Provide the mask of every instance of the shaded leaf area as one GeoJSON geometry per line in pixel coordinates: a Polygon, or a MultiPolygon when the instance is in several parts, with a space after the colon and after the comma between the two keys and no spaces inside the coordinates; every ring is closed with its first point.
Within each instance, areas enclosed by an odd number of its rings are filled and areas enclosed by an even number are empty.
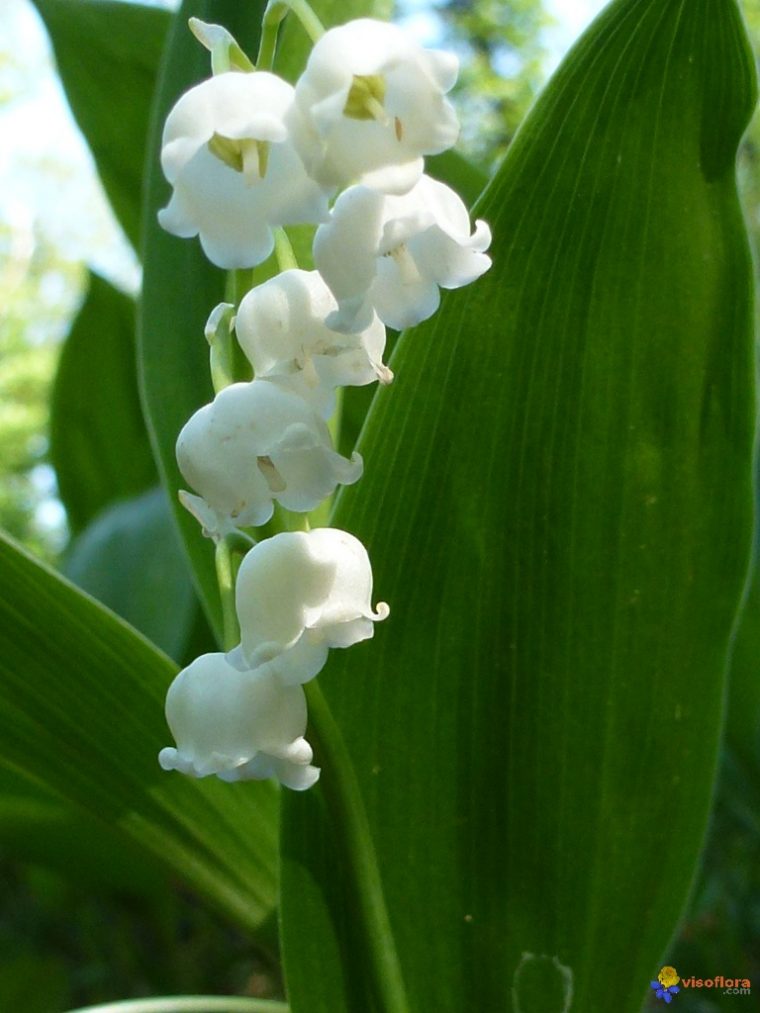
{"type": "Polygon", "coordinates": [[[13,770],[0,766],[0,873],[4,887],[0,903],[0,1009],[22,1013],[44,1013],[134,996],[207,992],[281,996],[282,992],[270,932],[257,928],[255,938],[230,926],[180,887],[158,859],[95,816],[65,801],[13,770]]]}
{"type": "MultiPolygon", "coordinates": [[[[599,968],[615,968],[615,1009],[638,1011],[686,900],[707,820],[721,726],[727,646],[748,563],[752,523],[751,463],[754,414],[750,259],[732,173],[736,148],[755,101],[754,69],[734,1],[616,0],[576,45],[526,121],[476,212],[494,227],[494,268],[468,291],[449,294],[435,319],[403,335],[391,364],[397,380],[376,399],[359,445],[368,465],[362,482],[341,494],[334,519],[369,545],[378,597],[391,603],[391,617],[372,643],[336,653],[320,680],[355,764],[411,1004],[414,1010],[505,1009],[538,1013],[599,1008],[599,968]]],[[[295,1011],[372,1009],[366,986],[364,936],[352,922],[351,849],[317,791],[284,800],[282,918],[290,1000],[295,1011]]]]}
{"type": "Polygon", "coordinates": [[[71,546],[63,567],[65,576],[126,620],[177,662],[182,662],[193,625],[199,618],[195,594],[184,554],[171,518],[169,506],[163,489],[157,487],[136,497],[112,505],[99,515],[71,546]]]}
{"type": "MultiPolygon", "coordinates": [[[[15,1013],[51,1013],[119,999],[195,993],[282,995],[272,958],[241,931],[235,931],[204,907],[162,881],[147,895],[128,894],[103,885],[96,889],[80,885],[73,870],[57,872],[41,864],[23,864],[0,860],[3,883],[0,917],[0,1008],[15,1013]]],[[[101,864],[112,854],[118,861],[117,849],[100,853],[101,864]]],[[[72,821],[72,830],[87,830],[72,821]]]]}
{"type": "Polygon", "coordinates": [[[112,830],[150,852],[167,869],[237,923],[250,929],[261,923],[275,903],[277,792],[271,783],[249,783],[233,787],[166,774],[157,766],[157,753],[170,739],[162,714],[164,694],[175,669],[169,660],[121,620],[3,538],[0,542],[0,580],[14,591],[0,606],[0,750],[2,761],[106,823],[112,830]]]}
{"type": "Polygon", "coordinates": [[[148,895],[162,886],[163,880],[157,864],[146,860],[145,853],[94,816],[68,805],[58,796],[13,769],[0,766],[0,852],[3,856],[50,868],[85,889],[95,892],[106,887],[133,895],[148,895]]]}
{"type": "Polygon", "coordinates": [[[79,532],[109,503],[141,492],[156,482],[156,471],[139,403],[135,357],[135,302],[93,273],[86,299],[73,325],[62,352],[55,381],[51,405],[50,456],[57,475],[59,490],[73,533],[79,532]]]}
{"type": "Polygon", "coordinates": [[[50,34],[60,74],[72,112],[92,151],[103,186],[115,213],[132,245],[139,246],[140,206],[149,114],[159,61],[170,20],[169,13],[155,7],[104,0],[33,0],[50,34]]]}
{"type": "MultiPolygon", "coordinates": [[[[715,803],[702,865],[685,920],[667,959],[678,968],[725,968],[733,976],[756,980],[760,974],[760,959],[755,942],[760,936],[760,571],[756,550],[747,598],[737,630],[729,674],[725,733],[715,803]]],[[[737,997],[712,990],[709,995],[679,996],[679,1003],[689,1013],[706,1013],[731,1008],[737,997]]]]}
{"type": "Polygon", "coordinates": [[[748,768],[753,767],[760,783],[760,547],[756,547],[747,597],[738,626],[733,651],[730,672],[726,732],[726,745],[735,755],[738,762],[748,768]]]}

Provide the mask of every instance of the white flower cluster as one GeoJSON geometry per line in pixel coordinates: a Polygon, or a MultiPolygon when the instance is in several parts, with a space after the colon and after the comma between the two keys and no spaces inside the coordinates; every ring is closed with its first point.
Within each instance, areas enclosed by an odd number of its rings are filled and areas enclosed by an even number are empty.
{"type": "MultiPolygon", "coordinates": [[[[489,267],[490,230],[480,221],[472,232],[466,207],[450,188],[424,174],[424,156],[451,148],[459,132],[456,116],[445,96],[458,74],[455,56],[421,49],[396,26],[362,18],[326,32],[316,43],[295,89],[269,71],[228,70],[187,91],[169,113],[164,132],[161,165],[174,193],[159,217],[164,228],[181,237],[198,237],[209,260],[226,269],[254,268],[275,250],[275,230],[296,223],[317,225],[313,251],[316,271],[289,269],[248,291],[233,319],[237,342],[253,368],[253,381],[228,383],[184,425],[177,442],[178,467],[195,493],[181,492],[182,501],[217,543],[241,529],[267,524],[276,507],[308,514],[338,487],[359,480],[364,465],[358,453],[347,459],[334,449],[327,423],[335,408],[337,387],[392,381],[383,360],[387,325],[400,329],[427,319],[439,306],[439,287],[456,288],[475,279],[489,267]]],[[[242,643],[229,652],[201,656],[177,676],[167,695],[166,715],[177,745],[160,751],[160,765],[199,777],[214,774],[226,781],[273,777],[294,790],[307,788],[319,778],[305,734],[307,717],[303,684],[320,672],[331,648],[345,648],[373,636],[373,623],[388,616],[388,605],[371,606],[372,572],[366,550],[354,536],[334,528],[279,533],[255,544],[240,564],[234,596],[242,643]]],[[[212,313],[208,332],[213,333],[223,315],[236,309],[224,304],[212,313]]]]}

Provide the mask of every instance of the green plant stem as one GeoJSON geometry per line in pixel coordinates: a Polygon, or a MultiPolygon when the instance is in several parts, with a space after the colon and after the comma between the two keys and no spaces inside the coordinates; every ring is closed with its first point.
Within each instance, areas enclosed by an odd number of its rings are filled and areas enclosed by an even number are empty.
{"type": "MultiPolygon", "coordinates": [[[[252,372],[251,367],[231,328],[227,338],[225,367],[228,375],[228,379],[224,386],[237,382],[244,382],[252,379],[252,372]]],[[[247,292],[254,286],[254,269],[236,269],[228,272],[225,289],[225,300],[234,306],[236,311],[247,292]]]]}
{"type": "Polygon", "coordinates": [[[287,4],[294,14],[299,20],[302,26],[313,42],[317,42],[325,33],[325,28],[321,21],[307,0],[286,0],[287,4]]]}
{"type": "Polygon", "coordinates": [[[257,70],[270,71],[273,67],[277,41],[280,25],[287,13],[287,5],[270,5],[266,8],[262,22],[260,45],[256,61],[257,70]]]}
{"type": "Polygon", "coordinates": [[[317,41],[325,32],[324,26],[307,0],[270,0],[263,17],[260,47],[256,62],[257,70],[271,70],[273,65],[277,39],[280,24],[290,11],[298,18],[302,26],[313,42],[317,41]]]}
{"type": "Polygon", "coordinates": [[[249,268],[230,270],[227,275],[226,294],[227,301],[233,303],[237,308],[242,299],[249,290],[253,287],[254,275],[254,270],[249,268]]]}
{"type": "Polygon", "coordinates": [[[282,1002],[242,997],[180,996],[133,1000],[127,1000],[93,1006],[83,1007],[70,1011],[70,1013],[289,1013],[289,1006],[282,1002]]]}
{"type": "Polygon", "coordinates": [[[320,782],[334,825],[339,828],[346,848],[346,859],[361,917],[361,924],[366,934],[368,963],[378,1010],[382,1013],[406,1013],[409,1009],[403,978],[387,911],[373,843],[360,790],[355,777],[352,763],[338,726],[316,681],[312,680],[304,687],[308,701],[310,718],[310,736],[316,748],[317,755],[325,770],[320,782]]]}
{"type": "Polygon", "coordinates": [[[240,633],[235,604],[235,569],[232,546],[228,538],[223,538],[217,544],[215,554],[216,571],[222,609],[223,627],[223,646],[225,651],[229,651],[239,643],[240,633]]]}

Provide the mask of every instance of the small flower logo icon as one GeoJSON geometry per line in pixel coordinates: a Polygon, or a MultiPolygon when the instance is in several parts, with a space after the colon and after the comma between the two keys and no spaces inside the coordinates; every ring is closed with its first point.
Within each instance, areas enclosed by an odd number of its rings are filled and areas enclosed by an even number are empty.
{"type": "Polygon", "coordinates": [[[671,1003],[674,995],[680,991],[678,984],[680,979],[674,967],[668,966],[663,966],[659,972],[656,980],[650,982],[650,986],[655,992],[656,997],[663,1000],[667,1003],[671,1003]]]}

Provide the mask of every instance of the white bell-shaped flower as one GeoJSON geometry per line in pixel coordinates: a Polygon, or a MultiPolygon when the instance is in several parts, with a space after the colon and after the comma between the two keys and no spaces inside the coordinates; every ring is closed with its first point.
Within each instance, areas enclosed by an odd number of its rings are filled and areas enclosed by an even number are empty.
{"type": "Polygon", "coordinates": [[[382,363],[385,340],[385,326],[374,314],[368,326],[356,334],[342,334],[325,326],[324,318],[337,309],[337,302],[317,271],[288,270],[250,290],[241,302],[235,324],[238,341],[253,367],[257,378],[278,378],[314,405],[327,418],[334,410],[334,389],[339,386],[365,385],[377,379],[384,383],[389,383],[393,375],[382,363]]]}
{"type": "Polygon", "coordinates": [[[304,737],[307,721],[307,708],[303,690],[297,685],[286,686],[269,664],[254,670],[240,671],[229,663],[224,654],[212,653],[200,657],[178,674],[168,690],[166,702],[166,718],[177,746],[161,749],[158,761],[164,770],[177,770],[198,778],[215,775],[227,781],[275,777],[285,786],[298,790],[307,789],[318,779],[319,769],[311,765],[312,751],[304,737]]]}
{"type": "Polygon", "coordinates": [[[226,269],[252,267],[266,260],[273,251],[272,227],[300,223],[314,223],[325,220],[327,207],[325,191],[310,179],[291,141],[285,119],[295,97],[291,86],[274,75],[264,72],[249,73],[227,72],[200,83],[184,94],[168,115],[163,136],[161,162],[165,176],[174,189],[169,205],[159,212],[159,221],[167,231],[185,238],[199,235],[205,255],[215,264],[226,269]]]}
{"type": "Polygon", "coordinates": [[[314,509],[341,484],[351,484],[360,478],[363,466],[358,453],[348,460],[334,450],[326,424],[313,408],[297,394],[283,388],[275,381],[264,379],[230,385],[191,417],[179,434],[176,451],[180,472],[201,498],[183,495],[183,502],[197,516],[210,536],[222,535],[236,527],[259,526],[271,519],[274,499],[289,511],[306,512],[314,509]]]}
{"type": "Polygon", "coordinates": [[[328,647],[346,647],[373,636],[375,622],[386,618],[390,610],[384,602],[372,609],[372,569],[366,550],[357,538],[341,530],[322,528],[309,531],[281,533],[259,543],[245,556],[238,572],[236,587],[236,605],[241,631],[241,653],[251,668],[281,656],[283,682],[299,681],[298,671],[306,672],[315,663],[320,647],[325,653],[328,647]],[[301,664],[290,661],[295,656],[301,664]]]}
{"type": "Polygon", "coordinates": [[[325,185],[340,187],[357,182],[391,193],[404,193],[412,187],[423,172],[423,155],[442,152],[456,143],[459,127],[455,111],[444,95],[452,88],[458,74],[458,60],[452,53],[423,49],[399,26],[369,19],[358,19],[330,30],[316,43],[296,87],[296,101],[292,117],[296,124],[293,135],[312,178],[325,185]]]}
{"type": "Polygon", "coordinates": [[[448,289],[461,287],[481,276],[492,262],[485,253],[492,239],[488,224],[479,220],[472,235],[468,211],[458,195],[444,184],[424,175],[413,189],[404,196],[386,196],[364,186],[351,187],[338,198],[329,221],[318,228],[314,244],[314,262],[338,302],[339,309],[327,317],[326,324],[339,330],[356,331],[365,327],[375,311],[384,323],[397,329],[411,326],[433,315],[440,302],[439,286],[448,289]]]}

